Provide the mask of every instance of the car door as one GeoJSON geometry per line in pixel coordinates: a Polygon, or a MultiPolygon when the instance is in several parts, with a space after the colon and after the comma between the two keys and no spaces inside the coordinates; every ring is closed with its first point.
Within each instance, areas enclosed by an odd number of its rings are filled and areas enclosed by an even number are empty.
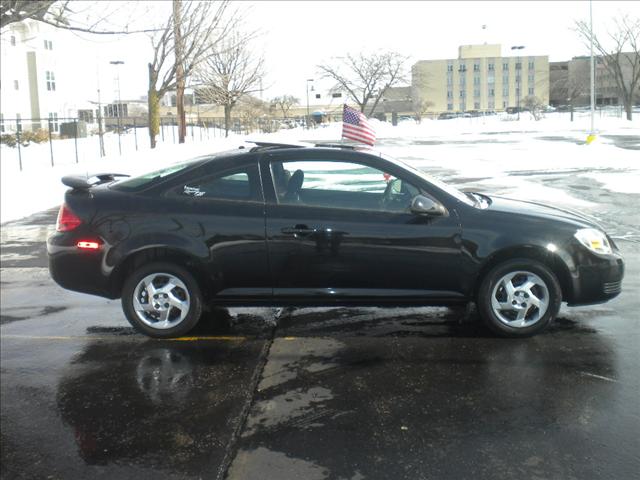
{"type": "Polygon", "coordinates": [[[264,202],[257,160],[253,157],[248,159],[233,158],[215,161],[175,183],[165,194],[168,206],[166,216],[175,218],[175,230],[197,242],[208,252],[207,273],[215,295],[221,300],[237,301],[270,299],[272,294],[268,267],[264,217],[264,202]]]}
{"type": "Polygon", "coordinates": [[[410,200],[418,193],[429,195],[418,179],[397,166],[379,158],[354,152],[299,149],[287,152],[274,152],[263,157],[260,165],[266,199],[266,232],[272,280],[275,298],[300,297],[319,297],[324,302],[332,298],[370,299],[376,296],[380,301],[411,297],[423,300],[462,297],[458,275],[460,258],[460,229],[456,213],[452,208],[442,217],[416,216],[409,211],[410,200]],[[389,182],[396,178],[402,183],[394,182],[394,193],[389,182]]]}

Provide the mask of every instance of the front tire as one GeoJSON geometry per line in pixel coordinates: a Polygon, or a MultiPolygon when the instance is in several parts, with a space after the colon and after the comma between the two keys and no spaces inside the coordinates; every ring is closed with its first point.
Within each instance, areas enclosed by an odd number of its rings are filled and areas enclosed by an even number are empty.
{"type": "Polygon", "coordinates": [[[515,259],[498,264],[484,277],[478,291],[477,304],[480,315],[488,328],[498,335],[508,337],[527,337],[541,332],[554,320],[560,308],[562,297],[560,285],[554,273],[542,263],[528,259],[515,259]]]}
{"type": "Polygon", "coordinates": [[[178,337],[187,333],[195,327],[201,317],[203,306],[202,293],[196,280],[187,270],[172,263],[160,262],[155,262],[143,266],[133,272],[125,281],[122,293],[122,308],[127,319],[136,330],[153,338],[171,338],[178,337]]]}

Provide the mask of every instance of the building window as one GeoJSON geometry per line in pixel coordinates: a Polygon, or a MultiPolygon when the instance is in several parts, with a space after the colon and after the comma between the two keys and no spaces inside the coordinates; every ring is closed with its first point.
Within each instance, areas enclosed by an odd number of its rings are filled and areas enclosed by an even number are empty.
{"type": "Polygon", "coordinates": [[[315,95],[316,100],[317,99],[320,99],[321,97],[321,93],[320,95],[319,93],[315,95]]]}
{"type": "Polygon", "coordinates": [[[509,69],[509,63],[507,62],[503,62],[502,67],[503,71],[508,71],[509,69]]]}
{"type": "Polygon", "coordinates": [[[332,98],[340,98],[342,97],[342,93],[340,92],[336,92],[338,93],[332,93],[332,98]]]}
{"type": "Polygon", "coordinates": [[[17,134],[22,133],[21,114],[20,113],[16,113],[16,132],[19,133],[17,134]]]}
{"type": "Polygon", "coordinates": [[[461,72],[466,72],[466,65],[464,64],[460,64],[459,67],[458,71],[461,72]]]}
{"type": "Polygon", "coordinates": [[[480,85],[480,77],[478,76],[474,76],[474,85],[480,85]]]}
{"type": "Polygon", "coordinates": [[[508,103],[507,101],[503,101],[503,109],[506,109],[508,107],[508,103]]]}
{"type": "Polygon", "coordinates": [[[494,110],[495,108],[495,103],[493,101],[489,101],[488,104],[488,109],[490,110],[494,110]]]}
{"type": "Polygon", "coordinates": [[[460,105],[460,110],[462,111],[466,111],[466,104],[461,102],[460,105]]]}
{"type": "Polygon", "coordinates": [[[459,96],[460,98],[464,98],[465,96],[465,90],[460,90],[459,92],[459,96]]]}
{"type": "Polygon", "coordinates": [[[515,69],[517,70],[521,70],[521,68],[522,64],[519,62],[518,61],[515,65],[515,69]]]}
{"type": "Polygon", "coordinates": [[[495,82],[495,77],[493,76],[488,76],[487,79],[487,83],[490,84],[494,84],[495,82]]]}
{"type": "Polygon", "coordinates": [[[480,70],[480,64],[478,63],[474,63],[474,72],[479,72],[480,70]]]}
{"type": "Polygon", "coordinates": [[[507,87],[503,87],[503,97],[508,97],[509,95],[509,88],[507,87]]]}
{"type": "Polygon", "coordinates": [[[46,82],[47,90],[50,91],[54,91],[56,90],[55,79],[54,73],[51,71],[47,71],[45,72],[46,76],[46,82]]]}
{"type": "Polygon", "coordinates": [[[528,90],[528,94],[530,95],[534,95],[534,89],[533,87],[529,87],[528,90]]]}
{"type": "Polygon", "coordinates": [[[87,123],[93,123],[94,119],[94,114],[93,110],[86,109],[88,110],[78,110],[78,115],[77,113],[78,119],[79,121],[83,121],[87,123]]]}
{"type": "Polygon", "coordinates": [[[448,76],[447,79],[447,85],[453,85],[453,76],[448,76]]]}
{"type": "Polygon", "coordinates": [[[10,45],[12,46],[16,46],[16,38],[13,34],[10,38],[10,45]]]}
{"type": "Polygon", "coordinates": [[[480,89],[474,89],[474,97],[480,97],[480,89]]]}
{"type": "Polygon", "coordinates": [[[520,88],[516,88],[515,93],[516,91],[516,96],[519,97],[520,95],[520,88]]]}
{"type": "Polygon", "coordinates": [[[528,82],[530,83],[534,83],[534,75],[532,74],[531,73],[528,77],[528,82]]]}
{"type": "Polygon", "coordinates": [[[18,80],[14,80],[14,90],[19,90],[19,84],[18,80]]]}
{"type": "Polygon", "coordinates": [[[533,60],[531,60],[528,62],[528,66],[529,70],[533,70],[535,68],[535,64],[533,60]]]}
{"type": "Polygon", "coordinates": [[[503,76],[503,80],[502,80],[504,85],[508,85],[509,81],[509,77],[507,76],[503,76]]]}
{"type": "Polygon", "coordinates": [[[480,108],[480,102],[474,102],[474,108],[475,110],[479,110],[480,108]]]}
{"type": "Polygon", "coordinates": [[[49,113],[48,117],[49,121],[50,130],[57,133],[58,131],[58,114],[56,113],[49,113]]]}
{"type": "Polygon", "coordinates": [[[452,103],[448,103],[447,106],[447,110],[453,110],[453,105],[452,103]]]}
{"type": "Polygon", "coordinates": [[[44,40],[44,48],[47,50],[53,50],[52,41],[48,40],[44,40]]]}
{"type": "Polygon", "coordinates": [[[495,67],[495,64],[493,63],[489,63],[488,66],[488,70],[490,71],[494,71],[495,67]]]}
{"type": "Polygon", "coordinates": [[[495,89],[491,88],[489,90],[489,95],[490,97],[494,97],[495,95],[495,89]]]}
{"type": "Polygon", "coordinates": [[[0,133],[5,133],[4,115],[5,114],[0,113],[0,133]]]}
{"type": "Polygon", "coordinates": [[[453,72],[453,64],[449,64],[448,66],[447,64],[447,72],[453,72]]]}
{"type": "Polygon", "coordinates": [[[452,99],[453,97],[453,91],[449,90],[447,92],[447,97],[448,99],[452,99]]]}

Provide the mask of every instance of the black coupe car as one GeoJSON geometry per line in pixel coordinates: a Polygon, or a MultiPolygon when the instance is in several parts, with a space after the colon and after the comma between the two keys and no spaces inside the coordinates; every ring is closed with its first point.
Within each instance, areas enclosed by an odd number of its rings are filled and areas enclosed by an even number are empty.
{"type": "Polygon", "coordinates": [[[51,276],[64,288],[122,300],[125,316],[136,329],[152,337],[173,337],[185,334],[195,326],[206,306],[215,305],[449,305],[475,301],[486,325],[497,334],[518,337],[540,332],[556,317],[562,301],[574,305],[603,302],[619,294],[624,270],[623,260],[612,238],[585,216],[548,206],[475,193],[461,192],[404,163],[359,147],[269,144],[259,143],[236,150],[198,158],[130,179],[111,174],[62,178],[69,188],[58,217],[57,232],[47,240],[51,276]]]}

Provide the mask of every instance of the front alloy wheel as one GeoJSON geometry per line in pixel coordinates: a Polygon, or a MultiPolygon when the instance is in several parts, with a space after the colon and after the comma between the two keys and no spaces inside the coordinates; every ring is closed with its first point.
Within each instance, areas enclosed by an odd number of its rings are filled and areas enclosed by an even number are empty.
{"type": "Polygon", "coordinates": [[[561,291],[559,283],[553,272],[545,265],[534,260],[524,259],[516,259],[499,264],[495,267],[484,277],[478,291],[477,304],[481,315],[486,325],[493,331],[501,336],[520,337],[532,335],[541,331],[548,326],[558,313],[561,302],[561,291]]]}

